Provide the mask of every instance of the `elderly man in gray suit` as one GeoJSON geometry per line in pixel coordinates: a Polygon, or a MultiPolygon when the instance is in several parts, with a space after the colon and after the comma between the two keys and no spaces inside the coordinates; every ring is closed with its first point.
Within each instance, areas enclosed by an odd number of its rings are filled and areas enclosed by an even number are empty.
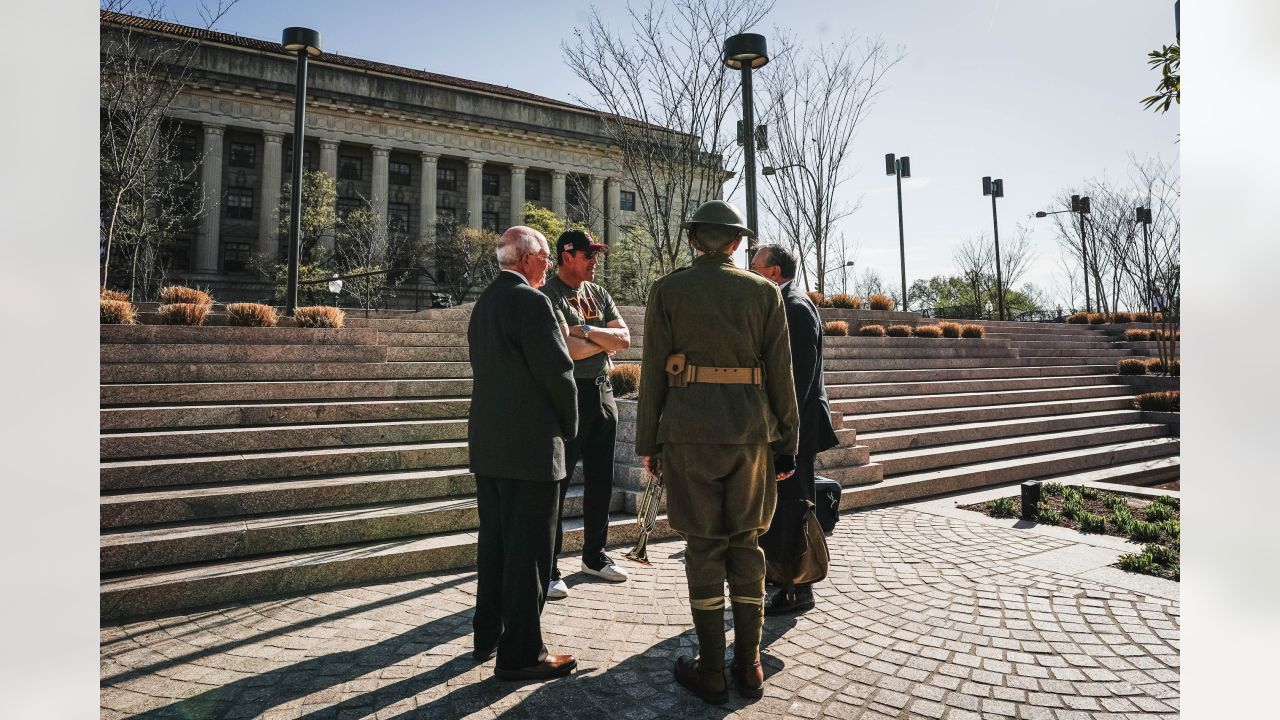
{"type": "Polygon", "coordinates": [[[507,680],[541,680],[569,674],[577,666],[573,655],[551,655],[542,641],[540,618],[551,573],[559,494],[559,480],[566,475],[564,444],[576,435],[578,419],[573,364],[549,299],[536,289],[544,283],[550,262],[550,248],[543,234],[531,228],[516,225],[503,234],[496,250],[501,271],[475,302],[467,332],[473,380],[468,429],[470,469],[476,476],[479,518],[477,599],[474,620],[474,658],[482,662],[497,654],[495,676],[507,680]]]}

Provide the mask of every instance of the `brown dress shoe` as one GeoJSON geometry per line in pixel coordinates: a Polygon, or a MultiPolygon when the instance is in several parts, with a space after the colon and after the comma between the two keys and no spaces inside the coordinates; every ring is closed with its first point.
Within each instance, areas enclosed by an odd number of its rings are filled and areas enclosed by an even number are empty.
{"type": "Polygon", "coordinates": [[[754,664],[747,666],[742,666],[735,663],[732,670],[734,680],[740,695],[749,698],[761,698],[763,694],[764,675],[761,664],[758,660],[754,664]]]}
{"type": "Polygon", "coordinates": [[[576,668],[576,659],[571,655],[549,655],[540,663],[528,667],[517,669],[511,669],[495,668],[495,676],[502,680],[545,680],[568,675],[576,668]]]}
{"type": "Polygon", "coordinates": [[[704,671],[699,668],[697,660],[684,656],[679,656],[676,661],[673,672],[674,676],[678,683],[691,691],[705,702],[715,705],[721,705],[727,702],[729,698],[728,686],[723,670],[704,671]]]}

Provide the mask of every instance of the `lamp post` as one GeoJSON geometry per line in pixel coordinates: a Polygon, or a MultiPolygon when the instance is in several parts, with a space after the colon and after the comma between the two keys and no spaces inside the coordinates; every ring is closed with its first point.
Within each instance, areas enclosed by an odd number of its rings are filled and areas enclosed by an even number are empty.
{"type": "MultiPolygon", "coordinates": [[[[755,168],[755,129],[753,109],[751,76],[752,70],[762,67],[769,62],[765,37],[755,33],[742,33],[730,37],[723,42],[722,59],[727,68],[741,71],[741,90],[743,102],[743,116],[739,137],[744,147],[744,167],[747,215],[747,224],[754,233],[758,231],[755,168]]],[[[748,257],[754,250],[755,238],[748,238],[748,257]]]]}
{"type": "Polygon", "coordinates": [[[328,283],[328,289],[334,296],[334,306],[338,307],[338,299],[344,283],[336,272],[328,283]]]}
{"type": "Polygon", "coordinates": [[[1089,288],[1088,261],[1085,225],[1085,215],[1090,214],[1090,198],[1087,196],[1071,195],[1071,206],[1069,210],[1055,211],[1048,212],[1044,211],[1037,211],[1034,215],[1038,218],[1043,218],[1049,215],[1058,214],[1066,212],[1078,213],[1080,217],[1080,227],[1082,258],[1082,278],[1084,286],[1085,300],[1085,312],[1091,312],[1091,305],[1089,288]]]}
{"type": "Polygon", "coordinates": [[[1144,245],[1144,268],[1146,303],[1153,314],[1153,318],[1156,311],[1154,307],[1154,290],[1150,266],[1149,227],[1152,221],[1151,208],[1138,207],[1136,211],[1135,221],[1143,225],[1144,245]]]}
{"type": "Polygon", "coordinates": [[[285,50],[296,53],[297,65],[293,142],[293,181],[291,190],[286,303],[286,316],[293,316],[297,304],[300,252],[301,203],[303,178],[305,102],[308,58],[321,54],[321,37],[318,31],[302,27],[290,27],[283,30],[282,43],[285,50]]]}
{"type": "Polygon", "coordinates": [[[897,159],[893,153],[885,154],[886,174],[896,176],[898,216],[899,220],[901,280],[902,290],[902,311],[908,311],[908,301],[905,267],[905,247],[903,217],[901,179],[911,177],[910,166],[910,158],[906,156],[897,159]]]}
{"type": "Polygon", "coordinates": [[[996,277],[997,307],[999,315],[999,319],[1003,321],[1005,317],[1002,276],[1001,259],[998,238],[997,198],[1003,197],[1003,179],[992,179],[989,175],[982,178],[983,196],[990,196],[992,201],[993,227],[996,267],[996,277]]]}

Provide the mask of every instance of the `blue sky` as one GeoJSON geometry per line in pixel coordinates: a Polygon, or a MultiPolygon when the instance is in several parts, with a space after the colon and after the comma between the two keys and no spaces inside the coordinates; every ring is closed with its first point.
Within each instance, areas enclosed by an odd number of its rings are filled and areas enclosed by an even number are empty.
{"type": "MultiPolygon", "coordinates": [[[[780,0],[768,20],[755,30],[768,36],[785,27],[809,44],[836,39],[847,32],[883,38],[889,46],[904,46],[907,57],[885,77],[885,90],[853,142],[849,180],[842,188],[846,203],[862,199],[862,206],[839,229],[857,247],[859,268],[874,267],[895,287],[898,274],[897,210],[893,179],[883,174],[883,157],[888,151],[912,157],[913,178],[903,182],[908,280],[952,272],[952,251],[960,239],[992,231],[990,200],[981,195],[981,176],[1003,177],[1006,197],[999,201],[1000,231],[1006,237],[1019,221],[1028,223],[1037,257],[1027,278],[1050,291],[1062,287],[1058,245],[1050,221],[1028,219],[1062,189],[1102,175],[1119,181],[1127,177],[1128,153],[1177,161],[1179,109],[1163,115],[1143,110],[1137,101],[1152,91],[1158,76],[1146,66],[1146,53],[1174,40],[1173,0],[883,0],[780,0]]],[[[275,41],[285,26],[302,25],[321,30],[327,51],[500,84],[571,102],[586,90],[561,59],[560,42],[585,23],[590,2],[459,2],[242,0],[221,21],[218,30],[275,41]]],[[[199,25],[197,3],[184,0],[167,5],[172,20],[199,25]]],[[[608,17],[624,22],[623,2],[600,2],[608,17]]]]}

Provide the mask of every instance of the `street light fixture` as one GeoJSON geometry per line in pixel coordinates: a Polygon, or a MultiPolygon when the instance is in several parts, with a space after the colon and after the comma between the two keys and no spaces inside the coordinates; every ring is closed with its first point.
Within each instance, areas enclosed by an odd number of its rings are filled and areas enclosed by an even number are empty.
{"type": "MultiPolygon", "coordinates": [[[[758,231],[755,168],[755,146],[756,138],[753,109],[751,75],[752,70],[762,67],[769,62],[765,36],[754,33],[742,33],[726,38],[722,48],[722,60],[729,69],[740,70],[743,107],[742,130],[739,137],[744,147],[744,165],[747,219],[747,224],[754,233],[758,231]]],[[[748,256],[754,251],[754,238],[748,236],[748,256]]]]}
{"type": "Polygon", "coordinates": [[[1152,216],[1150,208],[1138,207],[1136,211],[1135,221],[1143,225],[1144,245],[1144,272],[1146,280],[1146,298],[1148,306],[1154,317],[1155,309],[1155,295],[1150,266],[1150,256],[1149,227],[1152,222],[1152,216]]]}
{"type": "Polygon", "coordinates": [[[886,174],[896,176],[898,216],[899,220],[900,250],[900,259],[903,312],[908,310],[908,299],[905,266],[905,247],[903,217],[901,179],[911,177],[910,164],[910,157],[904,156],[896,159],[893,153],[885,154],[886,174]]]}
{"type": "Polygon", "coordinates": [[[293,178],[290,202],[291,213],[289,227],[289,242],[286,299],[286,315],[292,317],[297,306],[300,252],[301,201],[303,178],[305,102],[308,58],[321,55],[321,37],[318,31],[302,27],[288,27],[282,33],[282,44],[285,50],[296,53],[297,61],[293,142],[293,178]]]}
{"type": "Polygon", "coordinates": [[[336,272],[328,283],[328,289],[334,296],[334,306],[337,307],[338,303],[338,298],[341,292],[344,282],[336,272]]]}
{"type": "Polygon", "coordinates": [[[1038,218],[1043,218],[1049,215],[1065,213],[1066,212],[1079,213],[1082,256],[1082,275],[1085,297],[1085,312],[1091,312],[1091,305],[1089,289],[1088,262],[1085,216],[1090,213],[1090,198],[1087,196],[1071,195],[1071,206],[1069,210],[1055,211],[1037,211],[1034,215],[1038,218]]]}
{"type": "Polygon", "coordinates": [[[983,196],[990,196],[992,200],[993,226],[996,266],[996,280],[997,304],[1000,321],[1005,319],[1004,296],[1002,277],[1001,258],[998,237],[997,198],[1003,197],[1003,179],[993,179],[989,176],[985,176],[982,180],[983,196]]]}

